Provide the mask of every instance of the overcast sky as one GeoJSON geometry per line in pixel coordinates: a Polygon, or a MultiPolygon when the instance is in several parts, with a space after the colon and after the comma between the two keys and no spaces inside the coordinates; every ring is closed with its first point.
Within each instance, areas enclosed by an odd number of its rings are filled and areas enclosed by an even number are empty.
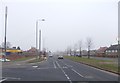
{"type": "Polygon", "coordinates": [[[31,47],[35,47],[35,39],[36,37],[35,32],[35,28],[36,20],[39,19],[45,19],[45,21],[39,21],[39,27],[42,31],[42,47],[48,48],[50,50],[54,51],[61,50],[65,50],[69,45],[73,48],[76,43],[80,40],[82,40],[83,44],[83,49],[86,49],[86,38],[89,37],[93,40],[93,49],[96,49],[102,46],[109,46],[112,44],[116,44],[117,42],[116,37],[117,39],[118,33],[118,1],[120,0],[0,0],[0,33],[0,45],[4,40],[4,22],[5,6],[8,6],[8,11],[7,32],[7,41],[9,41],[12,45],[13,46],[20,46],[22,50],[26,50],[30,48],[31,47]]]}

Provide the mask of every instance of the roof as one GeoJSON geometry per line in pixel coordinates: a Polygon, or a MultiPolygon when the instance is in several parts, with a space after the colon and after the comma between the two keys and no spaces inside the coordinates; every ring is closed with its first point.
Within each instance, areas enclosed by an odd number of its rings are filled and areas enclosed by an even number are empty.
{"type": "Polygon", "coordinates": [[[97,51],[97,53],[102,53],[103,51],[103,54],[106,50],[107,49],[109,48],[107,47],[100,47],[97,51]]]}
{"type": "MultiPolygon", "coordinates": [[[[106,50],[118,50],[118,45],[112,45],[106,50]]],[[[120,50],[120,47],[119,48],[120,50]]]]}

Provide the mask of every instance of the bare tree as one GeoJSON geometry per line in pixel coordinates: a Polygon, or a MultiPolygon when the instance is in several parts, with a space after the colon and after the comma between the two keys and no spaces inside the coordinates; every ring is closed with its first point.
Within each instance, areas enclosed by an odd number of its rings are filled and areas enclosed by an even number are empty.
{"type": "Polygon", "coordinates": [[[70,54],[71,57],[71,47],[69,45],[67,48],[67,54],[70,54]]]}
{"type": "Polygon", "coordinates": [[[76,56],[77,46],[77,44],[75,44],[74,47],[74,56],[76,56]]]}
{"type": "Polygon", "coordinates": [[[92,39],[91,38],[87,38],[87,42],[85,43],[87,43],[88,53],[88,58],[90,58],[90,52],[93,42],[92,44],[92,39]]]}
{"type": "Polygon", "coordinates": [[[82,56],[82,40],[81,40],[78,42],[79,46],[79,54],[81,58],[82,56]]]}
{"type": "MultiPolygon", "coordinates": [[[[6,42],[6,48],[10,48],[11,47],[11,43],[10,42],[6,42]]],[[[5,44],[3,41],[2,46],[4,49],[5,44]]]]}

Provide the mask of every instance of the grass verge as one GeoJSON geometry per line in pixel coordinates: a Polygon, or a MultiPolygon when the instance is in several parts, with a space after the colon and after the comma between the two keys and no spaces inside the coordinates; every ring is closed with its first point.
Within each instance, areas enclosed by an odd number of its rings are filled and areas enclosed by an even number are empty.
{"type": "MultiPolygon", "coordinates": [[[[98,68],[102,69],[113,72],[113,73],[117,73],[118,75],[118,64],[117,64],[113,61],[103,60],[99,60],[91,58],[90,59],[81,57],[68,56],[64,56],[64,58],[67,58],[74,61],[83,63],[84,64],[85,64],[98,68]]],[[[120,72],[119,73],[120,75],[120,72]]]]}
{"type": "Polygon", "coordinates": [[[36,59],[28,61],[28,63],[35,63],[43,61],[45,59],[39,58],[41,59],[36,59]]]}
{"type": "Polygon", "coordinates": [[[19,58],[15,60],[10,60],[13,61],[23,61],[28,60],[33,58],[35,57],[21,57],[23,58],[19,58]]]}

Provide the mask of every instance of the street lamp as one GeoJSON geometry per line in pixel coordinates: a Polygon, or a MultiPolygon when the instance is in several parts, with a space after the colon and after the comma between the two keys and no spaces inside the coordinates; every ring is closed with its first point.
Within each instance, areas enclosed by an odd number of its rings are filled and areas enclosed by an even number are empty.
{"type": "Polygon", "coordinates": [[[7,25],[7,7],[6,5],[5,12],[5,31],[4,44],[4,61],[6,61],[6,37],[7,25]]]}
{"type": "MultiPolygon", "coordinates": [[[[38,49],[37,51],[38,45],[38,22],[41,21],[45,21],[45,19],[39,19],[37,20],[36,21],[36,54],[38,57],[38,49]]],[[[39,46],[39,50],[41,47],[41,42],[40,43],[39,46]]],[[[40,40],[41,41],[41,35],[40,36],[40,40]]],[[[40,29],[40,33],[41,34],[41,30],[40,29]]]]}

